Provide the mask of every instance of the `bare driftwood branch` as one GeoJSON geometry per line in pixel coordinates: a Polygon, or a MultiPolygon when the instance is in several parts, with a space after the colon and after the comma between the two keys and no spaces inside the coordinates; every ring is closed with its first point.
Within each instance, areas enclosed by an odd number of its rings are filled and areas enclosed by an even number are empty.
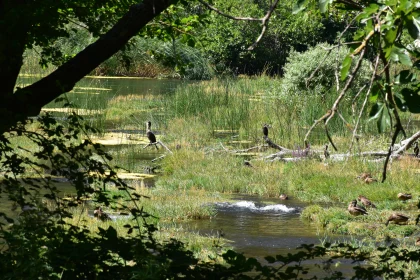
{"type": "Polygon", "coordinates": [[[260,150],[268,146],[264,145],[256,145],[258,146],[254,146],[246,149],[236,150],[235,150],[232,152],[239,153],[247,153],[254,150],[260,150]]]}
{"type": "Polygon", "coordinates": [[[264,136],[264,140],[269,146],[269,147],[280,150],[280,151],[285,150],[290,150],[284,147],[280,146],[272,141],[269,137],[264,136]]]}
{"type": "Polygon", "coordinates": [[[414,142],[420,138],[420,131],[417,132],[407,139],[403,141],[401,147],[399,147],[396,151],[392,152],[395,154],[399,154],[402,153],[411,147],[414,142]]]}
{"type": "Polygon", "coordinates": [[[154,161],[160,160],[166,157],[165,153],[164,155],[162,155],[158,157],[151,160],[151,162],[156,162],[154,161]]]}
{"type": "Polygon", "coordinates": [[[156,142],[147,144],[147,145],[142,148],[144,149],[150,146],[157,146],[159,144],[166,149],[169,153],[173,154],[173,153],[163,142],[159,141],[156,142]]]}
{"type": "Polygon", "coordinates": [[[260,18],[246,17],[238,17],[227,14],[206,2],[202,0],[198,0],[201,4],[205,6],[209,9],[219,14],[220,15],[233,20],[244,21],[257,21],[261,22],[262,28],[261,32],[257,39],[255,41],[247,50],[250,51],[254,49],[260,41],[264,35],[266,31],[268,26],[268,22],[273,12],[276,8],[279,2],[279,0],[277,0],[272,4],[270,8],[267,12],[264,17],[260,18]]]}

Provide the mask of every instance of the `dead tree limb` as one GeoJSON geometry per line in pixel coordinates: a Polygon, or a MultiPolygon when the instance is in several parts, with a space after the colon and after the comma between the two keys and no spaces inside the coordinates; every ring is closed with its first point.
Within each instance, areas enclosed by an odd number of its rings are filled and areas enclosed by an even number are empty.
{"type": "Polygon", "coordinates": [[[142,148],[144,149],[150,146],[156,146],[160,144],[163,147],[170,153],[173,154],[173,153],[163,142],[159,141],[156,142],[147,144],[147,145],[142,148]]]}
{"type": "Polygon", "coordinates": [[[402,145],[397,150],[392,153],[396,154],[400,154],[402,153],[411,147],[414,142],[420,138],[420,131],[417,132],[407,139],[403,141],[402,145]]]}
{"type": "Polygon", "coordinates": [[[277,0],[272,4],[270,8],[267,12],[264,17],[260,18],[246,17],[238,17],[227,14],[206,2],[202,0],[198,0],[201,4],[205,6],[209,9],[219,14],[220,15],[233,20],[242,21],[257,21],[261,22],[262,28],[261,32],[257,39],[255,41],[247,50],[250,51],[254,49],[260,41],[264,35],[266,31],[268,26],[268,22],[273,12],[276,8],[279,2],[279,0],[277,0]]]}
{"type": "Polygon", "coordinates": [[[263,137],[265,142],[267,143],[269,147],[280,150],[281,151],[286,150],[290,150],[277,144],[272,141],[269,137],[265,136],[263,137]]]}

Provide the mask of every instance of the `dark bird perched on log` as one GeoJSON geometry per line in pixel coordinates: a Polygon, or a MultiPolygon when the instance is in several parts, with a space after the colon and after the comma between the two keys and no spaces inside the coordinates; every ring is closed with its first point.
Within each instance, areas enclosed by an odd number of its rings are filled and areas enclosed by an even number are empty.
{"type": "Polygon", "coordinates": [[[420,150],[418,146],[418,142],[415,142],[414,147],[414,151],[415,157],[418,157],[419,153],[419,149],[420,150]]]}
{"type": "Polygon", "coordinates": [[[385,224],[386,226],[390,223],[388,222],[394,222],[396,224],[406,223],[410,217],[409,217],[405,215],[400,213],[392,213],[387,220],[385,224]]]}
{"type": "Polygon", "coordinates": [[[264,137],[268,137],[268,128],[271,127],[267,124],[264,124],[263,127],[263,133],[264,137]]]}
{"type": "Polygon", "coordinates": [[[110,221],[111,219],[107,213],[103,212],[102,208],[100,207],[96,207],[94,211],[94,217],[95,217],[100,220],[103,221],[110,221]]]}
{"type": "Polygon", "coordinates": [[[407,193],[399,193],[397,196],[399,200],[404,201],[408,200],[412,198],[412,195],[407,193]]]}
{"type": "MultiPolygon", "coordinates": [[[[154,134],[151,130],[151,121],[147,121],[146,123],[147,127],[147,131],[146,133],[147,137],[152,144],[156,143],[156,138],[154,134]]],[[[155,144],[156,149],[158,150],[158,146],[155,144]]]]}
{"type": "Polygon", "coordinates": [[[328,159],[330,156],[330,154],[328,150],[329,145],[327,145],[329,144],[325,145],[324,153],[325,159],[328,159]]]}
{"type": "Polygon", "coordinates": [[[368,214],[366,210],[366,209],[362,208],[364,207],[357,206],[357,200],[354,200],[349,204],[348,209],[349,213],[354,216],[365,215],[367,215],[368,214]]]}
{"type": "Polygon", "coordinates": [[[358,201],[359,201],[366,207],[376,208],[375,204],[372,203],[369,199],[362,195],[359,195],[358,197],[358,201]]]}

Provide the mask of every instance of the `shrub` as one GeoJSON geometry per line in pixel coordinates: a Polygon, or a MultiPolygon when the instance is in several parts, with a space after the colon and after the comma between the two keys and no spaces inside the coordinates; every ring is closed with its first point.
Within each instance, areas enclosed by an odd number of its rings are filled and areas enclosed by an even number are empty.
{"type": "MultiPolygon", "coordinates": [[[[335,90],[336,84],[335,72],[340,67],[343,60],[348,53],[348,48],[344,47],[333,49],[330,54],[326,57],[328,51],[332,46],[323,42],[305,52],[300,53],[293,50],[288,57],[288,61],[284,67],[284,76],[281,93],[284,95],[289,96],[296,93],[308,95],[311,94],[324,94],[331,90],[335,90]],[[311,80],[308,79],[320,64],[320,67],[311,80]]],[[[353,82],[352,87],[356,93],[360,86],[368,81],[370,76],[369,71],[369,61],[363,61],[358,73],[353,82]]],[[[340,90],[343,86],[344,82],[340,80],[340,90]]]]}

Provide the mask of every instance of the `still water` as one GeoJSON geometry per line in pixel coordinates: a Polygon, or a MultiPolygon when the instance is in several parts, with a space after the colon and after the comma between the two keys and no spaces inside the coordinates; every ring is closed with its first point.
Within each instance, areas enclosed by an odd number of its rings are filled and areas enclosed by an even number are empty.
{"type": "MultiPolygon", "coordinates": [[[[186,223],[185,227],[202,235],[209,236],[221,236],[230,241],[229,245],[237,252],[242,253],[248,257],[254,257],[263,264],[268,264],[264,259],[265,256],[285,255],[298,252],[297,247],[303,244],[313,244],[318,245],[323,241],[345,241],[346,237],[337,235],[326,238],[322,233],[317,234],[316,228],[300,219],[300,213],[307,204],[292,199],[288,200],[282,200],[274,198],[263,198],[246,195],[234,195],[231,202],[222,202],[215,204],[218,211],[217,215],[209,220],[197,220],[186,223]]],[[[317,258],[302,262],[303,266],[310,269],[307,279],[314,276],[321,277],[327,277],[331,271],[324,271],[322,263],[325,259],[317,258]]],[[[353,264],[350,260],[338,259],[332,265],[332,270],[342,272],[345,277],[350,278],[353,274],[353,264]]]]}
{"type": "Polygon", "coordinates": [[[258,197],[241,195],[233,196],[234,202],[222,202],[217,204],[218,214],[212,220],[199,220],[190,223],[191,228],[196,230],[203,234],[209,234],[222,233],[226,239],[233,241],[232,246],[238,251],[247,255],[260,256],[273,255],[290,251],[303,243],[319,243],[319,237],[315,235],[316,229],[309,224],[303,223],[300,219],[300,214],[305,205],[295,200],[263,199],[258,197]]]}

